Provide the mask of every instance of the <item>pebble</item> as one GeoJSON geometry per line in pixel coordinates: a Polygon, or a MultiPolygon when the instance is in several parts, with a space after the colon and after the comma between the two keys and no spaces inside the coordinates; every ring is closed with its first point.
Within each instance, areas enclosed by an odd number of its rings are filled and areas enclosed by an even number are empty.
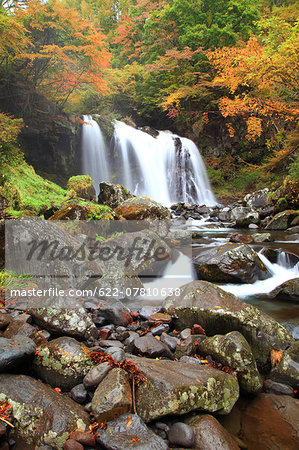
{"type": "Polygon", "coordinates": [[[105,377],[111,369],[111,366],[106,362],[104,362],[91,369],[86,375],[83,380],[83,385],[84,383],[85,388],[89,389],[90,388],[96,388],[98,385],[105,377]]]}
{"type": "Polygon", "coordinates": [[[111,334],[111,330],[107,328],[103,328],[98,331],[98,335],[99,339],[103,340],[107,340],[111,334]]]}
{"type": "Polygon", "coordinates": [[[114,347],[110,347],[107,351],[113,358],[116,362],[120,362],[125,360],[126,357],[125,354],[124,350],[122,348],[114,347]]]}
{"type": "Polygon", "coordinates": [[[264,381],[263,388],[266,393],[269,393],[279,395],[288,395],[294,397],[294,393],[293,389],[289,386],[281,383],[275,382],[269,379],[264,381]]]}
{"type": "Polygon", "coordinates": [[[83,445],[76,441],[77,440],[72,439],[68,439],[64,444],[63,446],[63,450],[84,450],[84,449],[83,445]]]}
{"type": "Polygon", "coordinates": [[[194,324],[191,330],[191,334],[194,335],[206,335],[206,333],[202,326],[198,324],[194,324]]]}
{"type": "Polygon", "coordinates": [[[181,339],[185,340],[186,339],[191,335],[191,329],[189,328],[187,328],[183,330],[180,334],[181,339]]]}
{"type": "Polygon", "coordinates": [[[170,315],[162,313],[158,313],[151,315],[148,319],[150,325],[154,325],[160,323],[166,324],[170,324],[172,322],[172,318],[170,315]]]}
{"type": "Polygon", "coordinates": [[[150,306],[143,306],[139,313],[141,319],[148,320],[150,316],[154,315],[155,314],[160,312],[162,308],[150,306]]]}
{"type": "Polygon", "coordinates": [[[167,324],[159,324],[151,329],[151,333],[155,336],[161,336],[163,332],[164,333],[167,333],[169,330],[169,325],[167,324]]]}
{"type": "Polygon", "coordinates": [[[161,337],[161,342],[165,343],[169,348],[171,351],[175,351],[177,345],[179,341],[179,339],[175,337],[170,336],[167,334],[162,334],[161,337]]]}
{"type": "Polygon", "coordinates": [[[84,404],[86,402],[87,396],[87,392],[85,388],[84,384],[79,384],[71,389],[71,398],[76,402],[80,404],[84,404]]]}
{"type": "Polygon", "coordinates": [[[181,422],[176,423],[170,427],[168,434],[168,438],[170,443],[173,444],[187,448],[189,448],[193,447],[195,439],[195,434],[193,428],[181,422]]]}

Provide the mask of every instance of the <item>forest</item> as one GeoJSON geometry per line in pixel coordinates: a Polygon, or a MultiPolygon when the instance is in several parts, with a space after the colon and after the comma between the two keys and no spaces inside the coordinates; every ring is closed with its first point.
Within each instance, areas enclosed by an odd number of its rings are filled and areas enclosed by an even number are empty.
{"type": "Polygon", "coordinates": [[[0,58],[1,98],[0,135],[2,149],[14,144],[35,115],[34,94],[40,94],[55,107],[48,119],[64,114],[100,113],[106,120],[128,118],[139,125],[148,125],[161,129],[166,128],[195,140],[203,152],[213,186],[220,194],[232,189],[240,192],[271,183],[278,185],[287,174],[293,179],[298,178],[298,131],[296,127],[298,114],[298,25],[297,2],[292,0],[190,0],[156,1],[100,0],[1,1],[0,58]],[[21,99],[15,104],[12,98],[21,90],[21,99]],[[220,151],[212,153],[211,147],[215,146],[215,138],[220,151]]]}

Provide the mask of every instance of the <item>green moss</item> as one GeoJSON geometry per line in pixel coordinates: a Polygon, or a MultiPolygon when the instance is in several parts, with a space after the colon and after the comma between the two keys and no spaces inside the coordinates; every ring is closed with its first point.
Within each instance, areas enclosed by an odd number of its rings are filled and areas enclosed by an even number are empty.
{"type": "Polygon", "coordinates": [[[71,195],[75,195],[84,198],[91,197],[95,192],[94,188],[93,187],[93,182],[92,178],[88,175],[77,175],[79,176],[74,176],[69,179],[67,183],[68,193],[71,197],[71,195]]]}
{"type": "Polygon", "coordinates": [[[15,147],[11,147],[0,148],[0,193],[8,200],[8,206],[5,211],[15,217],[39,213],[42,208],[48,208],[55,204],[61,204],[66,198],[66,191],[59,186],[37,175],[32,166],[28,165],[25,161],[21,151],[15,147]]]}

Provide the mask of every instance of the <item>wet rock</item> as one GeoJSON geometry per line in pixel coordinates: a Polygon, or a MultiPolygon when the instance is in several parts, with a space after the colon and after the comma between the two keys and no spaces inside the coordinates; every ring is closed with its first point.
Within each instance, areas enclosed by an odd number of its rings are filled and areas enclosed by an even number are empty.
{"type": "Polygon", "coordinates": [[[17,441],[20,439],[32,448],[39,445],[48,445],[56,449],[61,449],[70,432],[76,429],[85,430],[89,423],[89,418],[80,405],[76,404],[73,400],[58,393],[48,386],[41,382],[27,376],[2,374],[0,377],[0,401],[7,400],[13,407],[13,413],[16,420],[14,424],[15,428],[12,435],[16,437],[17,441]]]}
{"type": "Polygon", "coordinates": [[[244,197],[244,201],[247,206],[251,208],[263,208],[267,207],[267,198],[269,193],[269,189],[265,187],[265,189],[260,190],[250,194],[248,194],[244,197]]]}
{"type": "Polygon", "coordinates": [[[113,368],[99,384],[92,399],[92,411],[96,419],[99,423],[112,420],[131,410],[132,402],[131,388],[130,386],[128,374],[121,368],[113,368]]]}
{"type": "Polygon", "coordinates": [[[200,365],[202,364],[200,360],[200,359],[194,357],[188,356],[184,355],[186,356],[181,356],[179,359],[179,361],[183,363],[187,363],[200,365]]]}
{"type": "Polygon", "coordinates": [[[106,376],[111,369],[111,365],[110,365],[106,362],[104,362],[94,367],[90,370],[89,371],[84,378],[83,381],[84,386],[89,389],[96,388],[99,384],[106,376]]]}
{"type": "Polygon", "coordinates": [[[255,251],[245,244],[236,244],[228,243],[223,246],[206,250],[198,255],[194,260],[194,265],[199,279],[214,282],[241,283],[251,283],[259,279],[261,280],[269,278],[271,275],[255,251]]]}
{"type": "Polygon", "coordinates": [[[251,212],[251,208],[247,207],[237,206],[231,210],[231,216],[233,220],[236,220],[241,217],[251,212]]]}
{"type": "Polygon", "coordinates": [[[129,313],[129,310],[122,305],[121,302],[117,302],[115,305],[111,305],[107,302],[101,302],[101,306],[97,311],[94,321],[97,324],[100,318],[102,325],[107,324],[112,324],[126,327],[132,322],[132,318],[129,313]]]}
{"type": "Polygon", "coordinates": [[[96,442],[95,437],[93,434],[87,432],[79,431],[73,431],[69,436],[69,438],[74,440],[86,446],[94,447],[96,446],[96,442]]]}
{"type": "Polygon", "coordinates": [[[275,298],[279,296],[280,300],[282,298],[285,300],[298,301],[299,297],[299,278],[297,278],[285,282],[282,284],[278,286],[273,290],[267,294],[267,297],[271,298],[275,298]]]}
{"type": "Polygon", "coordinates": [[[92,178],[88,175],[78,175],[70,178],[67,183],[68,194],[71,195],[69,196],[74,195],[80,198],[91,201],[91,200],[95,199],[96,195],[96,192],[94,187],[92,178]]]}
{"type": "Polygon", "coordinates": [[[105,219],[114,220],[115,215],[112,210],[108,210],[103,211],[102,206],[94,203],[87,204],[83,205],[79,203],[79,201],[73,200],[73,201],[57,211],[47,220],[53,221],[62,220],[83,220],[83,221],[92,219],[97,220],[105,219]]]}
{"type": "Polygon", "coordinates": [[[64,444],[63,446],[63,450],[84,450],[84,446],[78,442],[72,439],[68,439],[64,444]]]}
{"type": "Polygon", "coordinates": [[[171,214],[168,209],[157,202],[152,200],[145,197],[140,196],[138,197],[130,198],[124,202],[118,207],[114,210],[117,215],[123,217],[128,220],[133,220],[156,219],[171,219],[171,214]]]}
{"type": "Polygon", "coordinates": [[[230,238],[230,242],[237,243],[241,243],[248,244],[253,242],[254,241],[252,236],[243,234],[232,234],[230,238]]]}
{"type": "Polygon", "coordinates": [[[187,422],[194,430],[194,448],[201,450],[239,450],[239,447],[231,436],[216,419],[216,418],[210,415],[200,415],[188,420],[187,422]]]}
{"type": "Polygon", "coordinates": [[[299,388],[299,341],[295,341],[288,349],[283,352],[283,356],[279,364],[271,370],[269,377],[273,380],[279,382],[287,384],[295,388],[299,388]]]}
{"type": "Polygon", "coordinates": [[[191,333],[193,335],[206,335],[206,334],[205,330],[201,327],[202,326],[198,324],[194,324],[192,328],[191,333]]]}
{"type": "Polygon", "coordinates": [[[107,354],[108,352],[116,362],[119,362],[124,361],[125,357],[125,353],[123,349],[121,348],[115,347],[111,347],[107,350],[107,354]]]}
{"type": "Polygon", "coordinates": [[[11,339],[0,337],[0,372],[8,372],[13,369],[33,358],[35,353],[36,347],[35,343],[29,338],[24,336],[17,336],[11,339]]]}
{"type": "Polygon", "coordinates": [[[134,351],[138,354],[146,356],[150,358],[155,358],[164,356],[169,358],[173,358],[173,357],[167,345],[162,342],[158,340],[151,334],[147,334],[147,335],[134,339],[134,351]]]}
{"type": "Polygon", "coordinates": [[[147,306],[143,306],[145,307],[142,307],[139,313],[141,319],[148,320],[150,316],[154,315],[161,312],[161,308],[159,307],[147,306]]]}
{"type": "Polygon", "coordinates": [[[256,211],[250,211],[250,212],[237,218],[236,221],[236,226],[241,228],[249,226],[251,224],[256,224],[260,222],[259,213],[256,211]]]}
{"type": "Polygon", "coordinates": [[[162,334],[161,337],[161,342],[166,344],[172,352],[174,352],[179,341],[179,339],[175,337],[170,336],[167,334],[162,334]]]}
{"type": "Polygon", "coordinates": [[[170,328],[169,325],[165,324],[161,324],[156,326],[151,329],[151,332],[153,336],[160,336],[163,334],[161,333],[166,333],[168,332],[170,328]]]}
{"type": "Polygon", "coordinates": [[[154,325],[160,323],[166,324],[170,324],[172,320],[171,316],[168,315],[163,313],[158,313],[151,315],[148,319],[150,325],[154,325]]]}
{"type": "Polygon", "coordinates": [[[198,353],[198,346],[200,342],[206,338],[206,336],[204,335],[189,335],[187,339],[183,340],[182,340],[177,344],[174,357],[178,359],[184,356],[188,356],[193,355],[198,353]]]}
{"type": "Polygon", "coordinates": [[[241,333],[236,330],[225,335],[216,335],[212,337],[208,337],[198,345],[199,352],[203,355],[211,355],[214,360],[224,365],[237,372],[237,375],[241,389],[245,392],[254,394],[260,391],[262,387],[262,381],[257,368],[255,360],[250,347],[248,343],[241,333]]]}
{"type": "Polygon", "coordinates": [[[263,390],[267,393],[279,395],[289,395],[293,397],[294,397],[294,393],[293,389],[289,386],[285,384],[275,382],[271,379],[267,379],[266,381],[265,379],[263,386],[263,390]]]}
{"type": "Polygon", "coordinates": [[[252,235],[253,241],[257,243],[270,242],[274,241],[274,239],[270,233],[255,233],[252,235]]]}
{"type": "Polygon", "coordinates": [[[71,397],[76,403],[83,404],[86,402],[87,398],[87,392],[83,384],[79,384],[71,389],[71,397]]]}
{"type": "Polygon", "coordinates": [[[192,327],[194,323],[201,323],[207,333],[211,335],[218,334],[225,334],[231,331],[240,331],[247,340],[258,363],[262,366],[269,362],[271,349],[283,350],[289,346],[294,340],[290,333],[276,321],[256,308],[239,300],[233,295],[224,291],[211,283],[203,281],[194,281],[181,287],[181,294],[178,296],[170,296],[164,301],[163,306],[166,312],[172,316],[176,329],[183,329],[187,327],[192,327]]]}
{"type": "Polygon", "coordinates": [[[97,338],[98,334],[96,327],[87,313],[84,308],[69,309],[65,309],[49,307],[44,307],[42,308],[38,308],[30,309],[29,311],[37,324],[45,328],[52,333],[61,336],[70,336],[82,340],[90,338],[97,338]]]}
{"type": "Polygon", "coordinates": [[[237,380],[234,376],[209,367],[183,363],[175,361],[163,360],[152,360],[128,355],[126,359],[133,362],[146,378],[145,382],[140,384],[136,391],[136,406],[138,415],[146,422],[149,422],[171,414],[184,414],[194,410],[201,409],[205,411],[216,412],[225,414],[229,412],[237,400],[239,395],[239,388],[237,380]]]}
{"type": "Polygon", "coordinates": [[[182,422],[177,422],[171,426],[168,432],[168,438],[170,443],[175,445],[177,446],[181,446],[184,448],[192,448],[195,442],[195,434],[193,428],[182,422]]]}
{"type": "Polygon", "coordinates": [[[11,316],[9,314],[5,313],[0,313],[0,330],[2,330],[6,328],[9,324],[11,321],[11,316]]]}
{"type": "Polygon", "coordinates": [[[90,351],[88,348],[74,339],[69,337],[61,337],[51,341],[46,345],[41,346],[37,348],[37,354],[34,359],[34,372],[44,381],[54,387],[58,387],[64,390],[69,390],[81,383],[84,377],[94,365],[89,357],[90,351]]]}
{"type": "Polygon", "coordinates": [[[250,223],[248,226],[248,229],[255,229],[255,230],[259,228],[259,226],[254,223],[250,223]]]}
{"type": "Polygon", "coordinates": [[[134,197],[126,188],[121,185],[104,182],[100,182],[100,192],[98,196],[98,203],[109,206],[110,208],[115,209],[128,199],[134,197]]]}
{"type": "Polygon", "coordinates": [[[34,341],[36,345],[40,345],[46,342],[46,339],[39,333],[38,332],[36,328],[29,324],[18,320],[14,320],[10,322],[10,323],[3,334],[3,337],[8,338],[13,338],[18,335],[22,336],[26,336],[34,341]]]}
{"type": "Polygon", "coordinates": [[[298,426],[299,401],[289,396],[281,396],[270,394],[260,394],[251,401],[245,404],[245,410],[242,414],[242,438],[249,449],[262,450],[279,450],[283,449],[294,450],[298,450],[299,424],[298,426]]]}
{"type": "Polygon", "coordinates": [[[134,414],[124,414],[117,419],[108,423],[107,429],[103,431],[101,430],[100,436],[97,437],[97,442],[105,448],[109,450],[122,450],[132,448],[147,450],[168,450],[168,445],[163,440],[147,427],[138,415],[134,414]]]}
{"type": "Polygon", "coordinates": [[[294,210],[286,210],[275,215],[270,222],[266,225],[265,229],[274,230],[286,230],[290,225],[293,219],[297,216],[297,212],[294,210]]]}

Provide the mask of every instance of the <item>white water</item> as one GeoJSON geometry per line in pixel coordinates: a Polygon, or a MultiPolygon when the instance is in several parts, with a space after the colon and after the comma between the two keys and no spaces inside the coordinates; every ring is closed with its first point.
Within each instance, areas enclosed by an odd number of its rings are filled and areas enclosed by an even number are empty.
{"type": "Polygon", "coordinates": [[[84,123],[82,129],[82,169],[84,175],[91,175],[97,195],[99,192],[99,184],[103,181],[110,181],[110,167],[106,145],[100,128],[96,121],[93,120],[91,116],[83,116],[84,123]]]}
{"type": "Polygon", "coordinates": [[[272,263],[261,253],[259,253],[259,257],[273,276],[265,280],[256,281],[255,283],[251,284],[235,284],[219,285],[222,289],[235,295],[241,298],[252,296],[260,294],[266,294],[270,292],[283,283],[292,279],[299,277],[299,263],[292,267],[290,266],[289,262],[288,255],[283,252],[281,252],[278,259],[278,263],[272,263]]]}
{"type": "Polygon", "coordinates": [[[146,195],[155,200],[167,205],[180,201],[211,206],[215,205],[216,201],[213,194],[202,158],[195,144],[188,139],[179,137],[169,132],[160,131],[156,138],[142,131],[129,126],[121,122],[116,122],[114,135],[115,151],[119,156],[119,174],[121,183],[134,194],[146,195]],[[181,148],[176,147],[176,142],[181,148]]]}

